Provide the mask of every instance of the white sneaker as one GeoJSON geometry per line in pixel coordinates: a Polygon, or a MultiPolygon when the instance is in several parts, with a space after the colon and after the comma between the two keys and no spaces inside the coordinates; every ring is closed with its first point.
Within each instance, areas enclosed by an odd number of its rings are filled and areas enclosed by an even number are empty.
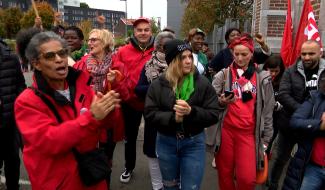
{"type": "Polygon", "coordinates": [[[128,170],[126,168],[122,174],[121,174],[120,178],[120,182],[124,183],[128,183],[130,180],[132,176],[132,170],[128,170]]]}

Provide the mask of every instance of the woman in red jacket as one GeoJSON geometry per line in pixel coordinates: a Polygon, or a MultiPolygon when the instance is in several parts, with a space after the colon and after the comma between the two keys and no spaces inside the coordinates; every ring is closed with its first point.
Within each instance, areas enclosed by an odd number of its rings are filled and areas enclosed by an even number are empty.
{"type": "MultiPolygon", "coordinates": [[[[122,99],[126,99],[128,92],[124,86],[119,84],[119,82],[123,77],[119,71],[112,68],[112,51],[114,47],[114,43],[113,34],[109,31],[105,29],[94,29],[89,33],[88,46],[89,50],[89,54],[85,56],[78,62],[73,67],[87,72],[92,76],[92,85],[95,91],[105,93],[113,88],[115,90],[120,93],[122,99]]],[[[110,164],[111,165],[116,142],[122,140],[124,136],[124,123],[122,113],[120,108],[114,110],[114,122],[111,122],[110,125],[114,125],[113,128],[107,131],[103,131],[102,136],[102,141],[101,145],[105,148],[110,164]]],[[[108,183],[110,183],[110,177],[108,177],[108,183]]]]}
{"type": "Polygon", "coordinates": [[[77,189],[80,190],[87,189],[106,190],[107,186],[104,180],[92,186],[85,186],[79,175],[76,159],[73,150],[77,150],[80,153],[85,153],[95,149],[99,141],[99,133],[103,125],[100,121],[104,119],[119,103],[118,94],[113,91],[111,91],[104,95],[99,92],[95,96],[92,89],[89,85],[89,76],[87,73],[68,67],[68,56],[67,43],[61,38],[53,32],[43,32],[34,36],[31,40],[26,50],[26,56],[35,68],[34,77],[33,89],[27,89],[18,97],[15,103],[15,113],[16,121],[23,138],[24,144],[23,157],[25,166],[33,189],[38,190],[64,189],[69,190],[77,189]],[[53,110],[41,97],[41,96],[49,101],[54,106],[53,110]],[[55,109],[63,122],[58,121],[58,117],[54,112],[55,109]]]}

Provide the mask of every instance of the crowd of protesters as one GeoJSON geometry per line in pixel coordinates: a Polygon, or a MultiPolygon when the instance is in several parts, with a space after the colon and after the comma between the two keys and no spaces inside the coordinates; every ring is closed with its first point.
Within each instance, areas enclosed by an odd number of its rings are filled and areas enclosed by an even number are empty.
{"type": "Polygon", "coordinates": [[[153,190],[200,190],[205,169],[206,147],[212,147],[214,155],[212,164],[216,169],[216,179],[219,185],[210,189],[233,190],[252,190],[262,183],[269,190],[281,189],[295,190],[302,189],[321,190],[325,188],[325,73],[325,62],[319,43],[310,39],[302,44],[300,58],[290,68],[285,68],[281,57],[271,52],[262,35],[258,34],[253,36],[231,27],[225,34],[226,47],[214,55],[205,41],[206,33],[198,28],[191,29],[186,40],[176,39],[174,32],[169,28],[153,36],[150,19],[140,17],[133,22],[133,34],[125,45],[114,50],[114,35],[105,28],[92,29],[85,40],[82,30],[76,26],[62,27],[57,14],[51,31],[43,31],[41,18],[35,18],[34,28],[21,30],[17,35],[17,53],[20,59],[10,53],[5,43],[0,40],[0,104],[1,108],[0,139],[0,167],[4,164],[7,190],[19,190],[19,148],[23,153],[23,160],[33,189],[110,189],[113,156],[116,143],[124,140],[125,165],[119,180],[123,183],[130,183],[136,164],[136,145],[140,122],[144,118],[144,138],[143,153],[147,156],[151,182],[153,190]],[[34,68],[33,83],[27,90],[22,73],[28,64],[34,68]],[[284,185],[279,179],[285,175],[284,185]],[[273,164],[267,169],[269,159],[273,164]]]}

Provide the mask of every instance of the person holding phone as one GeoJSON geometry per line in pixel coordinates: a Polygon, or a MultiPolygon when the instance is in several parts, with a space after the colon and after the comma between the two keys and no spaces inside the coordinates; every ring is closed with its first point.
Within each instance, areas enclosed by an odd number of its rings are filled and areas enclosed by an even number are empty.
{"type": "Polygon", "coordinates": [[[255,189],[256,179],[256,171],[263,168],[263,156],[265,147],[267,146],[273,134],[272,119],[273,108],[275,103],[274,98],[271,78],[269,72],[258,69],[257,64],[252,61],[254,49],[253,40],[249,35],[243,35],[242,37],[234,40],[229,46],[233,52],[234,60],[228,68],[222,70],[216,74],[212,83],[219,98],[219,109],[224,110],[219,118],[221,122],[218,128],[216,136],[216,149],[215,158],[218,171],[219,180],[219,186],[221,190],[231,190],[240,189],[251,190],[255,189]]]}

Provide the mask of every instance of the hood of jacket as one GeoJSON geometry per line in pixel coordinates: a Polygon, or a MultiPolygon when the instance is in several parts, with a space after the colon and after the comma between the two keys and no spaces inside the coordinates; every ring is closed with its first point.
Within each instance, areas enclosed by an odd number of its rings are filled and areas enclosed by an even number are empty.
{"type": "Polygon", "coordinates": [[[131,44],[137,49],[140,51],[144,51],[150,48],[154,45],[154,38],[155,37],[151,36],[148,43],[146,47],[142,48],[144,47],[141,47],[137,39],[132,35],[130,39],[131,44]]]}

